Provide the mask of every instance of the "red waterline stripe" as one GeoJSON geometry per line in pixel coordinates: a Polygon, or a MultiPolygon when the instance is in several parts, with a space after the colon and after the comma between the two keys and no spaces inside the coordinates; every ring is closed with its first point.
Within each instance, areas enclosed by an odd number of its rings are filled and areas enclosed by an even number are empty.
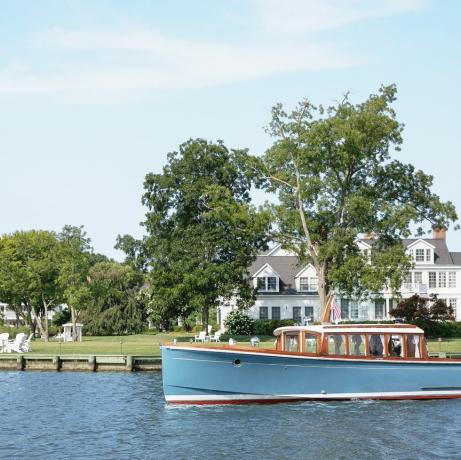
{"type": "Polygon", "coordinates": [[[245,404],[271,404],[286,403],[308,401],[318,402],[321,401],[342,401],[365,400],[423,400],[446,399],[457,399],[461,398],[461,394],[459,395],[431,395],[397,396],[367,397],[341,398],[308,398],[258,399],[251,400],[247,399],[237,400],[212,400],[208,401],[204,400],[198,401],[167,401],[167,404],[178,405],[213,405],[236,404],[240,405],[245,404]]]}

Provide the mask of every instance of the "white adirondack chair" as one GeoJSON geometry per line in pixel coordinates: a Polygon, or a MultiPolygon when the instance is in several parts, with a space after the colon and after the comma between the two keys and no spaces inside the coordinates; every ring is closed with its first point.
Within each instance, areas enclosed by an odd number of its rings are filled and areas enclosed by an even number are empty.
{"type": "Polygon", "coordinates": [[[30,342],[33,336],[33,334],[30,334],[28,338],[24,341],[21,347],[22,352],[30,352],[31,350],[30,346],[30,342]]]}
{"type": "Polygon", "coordinates": [[[198,336],[195,336],[194,339],[195,342],[205,342],[206,338],[206,331],[200,331],[198,336]]]}
{"type": "Polygon", "coordinates": [[[6,352],[5,351],[6,347],[8,343],[9,335],[9,333],[1,333],[0,336],[0,353],[6,352]]]}
{"type": "Polygon", "coordinates": [[[22,353],[23,352],[22,348],[24,345],[25,340],[26,342],[26,334],[22,333],[18,333],[16,336],[14,341],[8,341],[5,351],[9,353],[14,352],[18,353],[22,353]]]}
{"type": "Polygon", "coordinates": [[[217,331],[215,334],[210,336],[209,338],[210,342],[218,342],[220,341],[220,337],[223,333],[223,331],[217,331]]]}

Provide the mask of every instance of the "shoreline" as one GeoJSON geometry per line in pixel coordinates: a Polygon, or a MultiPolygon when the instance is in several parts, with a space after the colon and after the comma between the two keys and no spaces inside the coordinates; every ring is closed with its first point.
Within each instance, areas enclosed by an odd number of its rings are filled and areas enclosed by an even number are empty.
{"type": "Polygon", "coordinates": [[[144,371],[161,371],[161,358],[152,356],[115,355],[69,354],[58,355],[24,354],[2,354],[0,357],[0,371],[16,370],[21,371],[35,370],[40,371],[86,371],[90,372],[119,371],[123,372],[144,371]]]}

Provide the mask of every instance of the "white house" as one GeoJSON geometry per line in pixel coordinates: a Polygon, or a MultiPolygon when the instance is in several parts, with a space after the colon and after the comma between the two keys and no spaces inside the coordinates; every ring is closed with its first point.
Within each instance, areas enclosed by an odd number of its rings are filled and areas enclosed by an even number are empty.
{"type": "MultiPolygon", "coordinates": [[[[23,321],[17,317],[16,312],[7,305],[9,304],[0,302],[0,320],[2,320],[5,325],[16,326],[22,325],[23,321]]],[[[57,311],[61,311],[68,307],[64,305],[60,305],[48,311],[48,320],[51,321],[57,311]]]]}
{"type": "MultiPolygon", "coordinates": [[[[300,265],[297,257],[277,245],[266,253],[257,257],[249,270],[253,285],[258,288],[259,293],[255,305],[248,310],[249,315],[256,319],[293,319],[299,323],[306,317],[317,322],[320,318],[320,305],[317,290],[317,278],[315,268],[309,264],[304,266],[300,265]]],[[[433,238],[405,239],[403,243],[414,262],[414,266],[401,288],[401,296],[405,298],[415,294],[436,294],[454,308],[456,320],[461,321],[461,252],[449,252],[446,242],[446,229],[434,230],[433,238]]],[[[376,294],[373,300],[358,301],[340,299],[342,319],[361,321],[389,319],[389,311],[393,308],[395,301],[390,290],[376,294]]],[[[235,303],[231,302],[218,308],[218,323],[223,327],[225,319],[230,311],[235,308],[235,303]]],[[[373,249],[373,237],[358,240],[357,245],[366,254],[373,249]]]]}

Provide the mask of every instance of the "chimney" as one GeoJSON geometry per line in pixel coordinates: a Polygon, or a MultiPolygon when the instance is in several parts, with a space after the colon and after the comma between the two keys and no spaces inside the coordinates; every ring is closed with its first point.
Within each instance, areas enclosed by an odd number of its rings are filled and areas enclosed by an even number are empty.
{"type": "Polygon", "coordinates": [[[377,236],[377,234],[373,232],[368,232],[370,233],[365,233],[362,238],[364,240],[372,240],[376,238],[377,236]]]}
{"type": "Polygon", "coordinates": [[[441,239],[445,240],[446,238],[447,227],[444,225],[441,227],[434,226],[433,229],[433,238],[436,239],[441,239]]]}

